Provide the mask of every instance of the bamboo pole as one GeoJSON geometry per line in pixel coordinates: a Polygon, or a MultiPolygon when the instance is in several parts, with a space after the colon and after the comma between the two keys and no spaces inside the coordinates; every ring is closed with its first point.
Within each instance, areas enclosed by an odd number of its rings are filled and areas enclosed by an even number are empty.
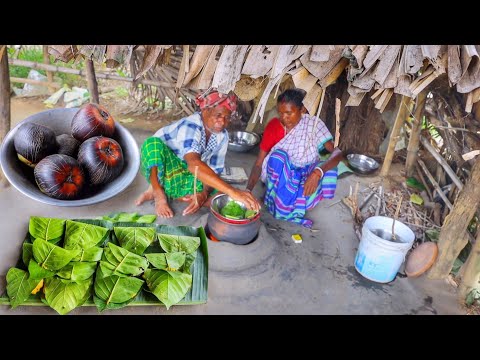
{"type": "Polygon", "coordinates": [[[0,45],[0,144],[10,129],[11,114],[10,111],[10,83],[9,70],[8,55],[6,49],[6,45],[0,45]]]}
{"type": "Polygon", "coordinates": [[[395,149],[396,144],[398,140],[401,127],[402,127],[407,116],[407,112],[410,108],[411,100],[409,97],[402,95],[399,102],[397,114],[390,137],[388,147],[382,167],[381,171],[380,176],[384,177],[388,175],[392,160],[394,155],[395,149]]]}
{"type": "MultiPolygon", "coordinates": [[[[55,88],[51,85],[54,81],[53,80],[53,74],[51,71],[47,71],[46,73],[48,82],[49,84],[47,85],[49,89],[49,90],[52,94],[55,90],[55,88]]],[[[46,64],[50,64],[50,59],[48,51],[48,45],[43,45],[43,62],[46,64]]]]}
{"type": "MultiPolygon", "coordinates": [[[[55,72],[68,73],[82,76],[86,76],[86,71],[61,67],[54,65],[49,65],[25,60],[13,59],[9,59],[9,65],[24,66],[29,68],[45,70],[55,72]]],[[[175,84],[169,82],[146,80],[148,79],[141,79],[136,81],[136,83],[167,88],[174,88],[175,84]]],[[[133,77],[123,77],[116,75],[107,74],[101,73],[96,73],[96,78],[129,82],[134,82],[133,77]]]]}
{"type": "Polygon", "coordinates": [[[433,176],[428,170],[426,166],[422,160],[421,159],[417,159],[418,163],[421,167],[434,187],[437,191],[439,195],[444,201],[447,206],[450,210],[454,207],[453,206],[452,204],[443,192],[440,187],[436,180],[435,180],[433,176]]]}
{"type": "Polygon", "coordinates": [[[86,59],[86,75],[88,88],[90,95],[90,102],[93,103],[99,104],[99,100],[98,85],[95,75],[95,71],[93,61],[92,59],[86,59]]]}
{"type": "Polygon", "coordinates": [[[462,190],[464,185],[446,161],[433,147],[428,141],[428,140],[421,136],[420,140],[422,144],[432,155],[440,164],[445,170],[455,184],[459,189],[460,190],[462,190]]]}
{"type": "Polygon", "coordinates": [[[423,91],[417,96],[412,129],[407,149],[407,154],[405,166],[406,170],[406,176],[411,177],[414,173],[416,160],[418,152],[419,146],[420,137],[422,126],[422,120],[423,110],[425,106],[427,92],[423,91]]]}
{"type": "Polygon", "coordinates": [[[24,78],[10,77],[10,82],[13,83],[26,83],[36,85],[46,86],[51,87],[57,89],[61,87],[61,85],[57,83],[51,83],[47,81],[43,81],[31,79],[24,78]]]}

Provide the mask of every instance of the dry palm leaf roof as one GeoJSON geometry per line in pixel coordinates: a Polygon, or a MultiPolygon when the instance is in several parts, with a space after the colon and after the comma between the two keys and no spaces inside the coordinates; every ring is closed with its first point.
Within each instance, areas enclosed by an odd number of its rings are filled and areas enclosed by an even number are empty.
{"type": "Polygon", "coordinates": [[[107,67],[114,68],[123,65],[129,68],[136,81],[143,78],[171,83],[170,87],[158,88],[155,94],[161,100],[167,97],[178,102],[186,114],[194,111],[193,98],[197,92],[214,86],[220,91],[226,93],[233,90],[243,101],[258,99],[258,104],[253,119],[261,118],[270,95],[289,76],[295,85],[308,93],[304,102],[310,113],[317,112],[323,90],[335,81],[341,73],[346,72],[349,97],[346,106],[358,106],[368,92],[375,90],[371,96],[376,108],[383,111],[394,93],[414,98],[440,75],[447,73],[449,86],[455,87],[457,92],[468,94],[466,111],[470,113],[472,104],[480,100],[480,63],[479,59],[480,45],[192,45],[49,45],[49,51],[57,60],[68,61],[79,56],[91,58],[97,63],[105,63],[107,67]]]}

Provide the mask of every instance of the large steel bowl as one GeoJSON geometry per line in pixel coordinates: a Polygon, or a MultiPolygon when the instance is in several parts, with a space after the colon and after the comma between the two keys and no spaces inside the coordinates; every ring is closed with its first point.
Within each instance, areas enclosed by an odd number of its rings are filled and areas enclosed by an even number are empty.
{"type": "Polygon", "coordinates": [[[229,133],[229,139],[228,150],[236,152],[246,152],[252,149],[259,144],[260,140],[260,136],[256,133],[245,131],[234,131],[229,133]]]}
{"type": "Polygon", "coordinates": [[[64,109],[60,108],[43,111],[28,117],[21,122],[10,131],[6,136],[0,148],[0,164],[7,179],[18,191],[30,198],[46,204],[59,206],[70,207],[90,205],[104,201],[116,195],[124,190],[132,183],[138,172],[140,163],[140,156],[138,146],[131,133],[116,121],[115,132],[112,138],[118,141],[122,148],[124,159],[124,167],[119,176],[109,183],[99,187],[90,187],[82,199],[72,200],[63,200],[52,198],[41,192],[35,182],[32,169],[19,161],[14,146],[14,138],[18,129],[21,124],[32,122],[49,127],[58,135],[65,133],[71,134],[71,120],[79,108],[72,108],[64,109]]]}
{"type": "Polygon", "coordinates": [[[364,175],[369,175],[374,173],[379,167],[379,163],[374,159],[364,155],[360,154],[350,154],[346,157],[351,168],[357,173],[364,175]]]}
{"type": "MultiPolygon", "coordinates": [[[[258,233],[261,224],[260,219],[260,212],[252,218],[238,220],[227,218],[221,215],[220,211],[232,198],[225,194],[219,194],[211,200],[210,209],[210,213],[207,219],[207,223],[209,230],[216,239],[240,245],[244,245],[250,243],[258,233]]],[[[245,205],[239,201],[235,201],[244,209],[246,209],[245,205]]]]}

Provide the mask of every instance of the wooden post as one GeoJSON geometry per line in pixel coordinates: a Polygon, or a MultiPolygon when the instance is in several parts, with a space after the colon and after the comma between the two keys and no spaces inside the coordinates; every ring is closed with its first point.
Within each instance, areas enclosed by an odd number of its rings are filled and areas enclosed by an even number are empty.
{"type": "Polygon", "coordinates": [[[99,104],[99,99],[98,86],[95,74],[94,64],[92,59],[86,59],[86,73],[88,88],[90,95],[90,102],[93,103],[99,104]]]}
{"type": "Polygon", "coordinates": [[[380,176],[384,177],[388,175],[392,160],[394,155],[395,149],[399,136],[400,130],[404,123],[406,119],[408,112],[410,108],[411,100],[409,97],[402,95],[399,102],[397,114],[390,137],[389,143],[381,171],[380,176]]]}
{"type": "Polygon", "coordinates": [[[420,136],[422,127],[422,120],[423,110],[425,106],[427,92],[422,90],[417,97],[416,102],[416,106],[414,114],[414,118],[409,143],[407,149],[407,154],[405,166],[406,170],[406,176],[409,177],[413,176],[415,169],[416,160],[419,147],[420,136]]]}
{"type": "Polygon", "coordinates": [[[472,168],[470,176],[466,182],[457,199],[451,212],[446,218],[441,230],[438,243],[439,251],[437,259],[433,266],[428,273],[428,278],[433,279],[441,279],[448,276],[455,260],[468,241],[467,227],[476,211],[480,202],[480,187],[476,184],[480,184],[480,159],[477,159],[472,168]]]}
{"type": "MultiPolygon", "coordinates": [[[[48,51],[48,45],[43,45],[43,62],[46,64],[50,64],[50,59],[48,51]]],[[[48,83],[53,83],[53,73],[49,71],[46,72],[47,76],[48,83]]],[[[48,85],[48,89],[52,94],[55,90],[55,88],[50,85],[48,85]]]]}
{"type": "Polygon", "coordinates": [[[459,300],[464,301],[469,292],[474,288],[478,289],[478,285],[480,280],[480,231],[477,234],[476,240],[464,265],[462,267],[462,276],[458,292],[459,300]]]}
{"type": "Polygon", "coordinates": [[[10,83],[8,57],[6,45],[0,45],[0,144],[10,129],[11,114],[10,113],[10,91],[11,93],[10,83]]]}
{"type": "MultiPolygon", "coordinates": [[[[0,144],[2,143],[4,138],[10,129],[11,118],[10,107],[10,84],[9,69],[7,49],[7,45],[0,45],[0,144]]],[[[0,167],[0,184],[3,188],[8,183],[4,177],[4,176],[2,171],[0,167]]]]}

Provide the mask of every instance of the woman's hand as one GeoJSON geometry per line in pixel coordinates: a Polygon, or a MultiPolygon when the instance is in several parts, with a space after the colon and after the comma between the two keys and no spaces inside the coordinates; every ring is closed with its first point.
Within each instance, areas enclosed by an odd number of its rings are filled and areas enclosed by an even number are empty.
{"type": "Polygon", "coordinates": [[[303,194],[306,197],[311,195],[315,192],[322,177],[320,174],[320,171],[316,170],[314,170],[307,178],[305,182],[303,194]]]}
{"type": "Polygon", "coordinates": [[[181,201],[188,202],[189,202],[189,204],[184,210],[182,214],[183,216],[187,215],[192,214],[198,211],[205,201],[207,200],[208,196],[205,192],[200,192],[195,195],[191,194],[189,194],[178,199],[181,201]]]}
{"type": "Polygon", "coordinates": [[[230,197],[235,200],[242,202],[247,208],[248,209],[256,211],[260,211],[261,206],[258,200],[253,196],[251,192],[247,190],[243,190],[235,189],[235,191],[229,194],[230,197]]]}

